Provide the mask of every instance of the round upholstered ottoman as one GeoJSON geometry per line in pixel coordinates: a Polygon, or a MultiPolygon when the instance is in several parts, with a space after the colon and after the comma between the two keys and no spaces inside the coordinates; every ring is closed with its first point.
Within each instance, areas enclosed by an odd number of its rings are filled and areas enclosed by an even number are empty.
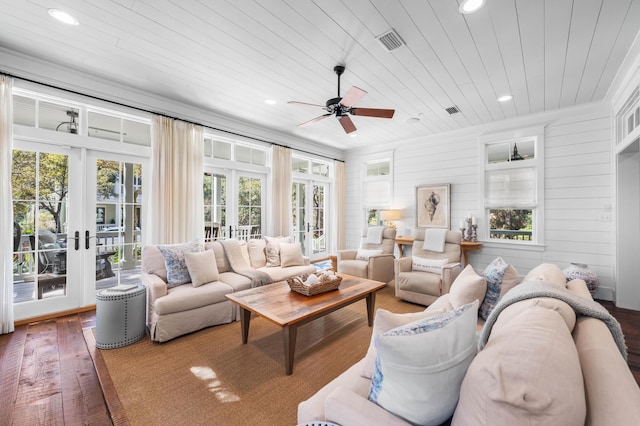
{"type": "Polygon", "coordinates": [[[123,291],[116,288],[97,291],[96,302],[96,347],[100,349],[109,349],[121,347],[138,341],[145,335],[146,297],[146,289],[142,284],[123,291]]]}

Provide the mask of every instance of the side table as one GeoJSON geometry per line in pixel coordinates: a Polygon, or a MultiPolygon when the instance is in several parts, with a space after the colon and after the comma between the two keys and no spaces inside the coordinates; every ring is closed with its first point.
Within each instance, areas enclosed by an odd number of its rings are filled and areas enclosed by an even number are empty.
{"type": "Polygon", "coordinates": [[[462,240],[461,244],[461,262],[463,269],[468,263],[468,251],[473,251],[481,249],[483,245],[481,242],[463,241],[462,240]]]}
{"type": "Polygon", "coordinates": [[[122,347],[140,340],[145,336],[146,318],[146,289],[142,284],[126,291],[110,289],[104,289],[97,292],[96,299],[96,347],[100,349],[110,349],[122,347]]]}
{"type": "Polygon", "coordinates": [[[409,246],[413,245],[414,239],[414,237],[408,236],[399,236],[395,238],[395,243],[397,244],[400,258],[404,256],[403,250],[403,246],[405,245],[409,245],[409,246]]]}

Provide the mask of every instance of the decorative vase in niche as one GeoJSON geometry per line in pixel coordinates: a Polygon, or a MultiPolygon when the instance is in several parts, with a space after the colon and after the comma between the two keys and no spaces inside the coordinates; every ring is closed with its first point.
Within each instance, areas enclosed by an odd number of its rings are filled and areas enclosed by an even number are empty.
{"type": "Polygon", "coordinates": [[[569,281],[575,279],[580,279],[584,280],[591,294],[594,295],[597,289],[599,283],[597,274],[589,269],[588,270],[588,265],[579,263],[571,263],[568,267],[563,270],[563,272],[568,282],[569,281]]]}

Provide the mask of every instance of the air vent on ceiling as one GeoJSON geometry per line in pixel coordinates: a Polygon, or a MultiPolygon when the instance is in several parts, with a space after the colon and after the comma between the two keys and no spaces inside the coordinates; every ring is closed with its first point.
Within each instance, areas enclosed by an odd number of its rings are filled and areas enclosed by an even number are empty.
{"type": "Polygon", "coordinates": [[[405,45],[405,44],[401,38],[394,29],[390,29],[390,30],[376,37],[376,40],[389,52],[399,48],[405,45]]]}
{"type": "Polygon", "coordinates": [[[446,108],[444,109],[451,115],[457,113],[461,112],[460,111],[458,107],[454,105],[454,106],[446,108]]]}

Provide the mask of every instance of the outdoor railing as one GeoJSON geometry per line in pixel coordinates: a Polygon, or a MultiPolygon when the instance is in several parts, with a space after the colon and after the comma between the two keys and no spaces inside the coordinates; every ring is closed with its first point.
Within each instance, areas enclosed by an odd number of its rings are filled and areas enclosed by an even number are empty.
{"type": "Polygon", "coordinates": [[[513,230],[509,230],[491,229],[490,232],[490,239],[498,239],[519,240],[523,240],[532,241],[532,231],[513,230]]]}

